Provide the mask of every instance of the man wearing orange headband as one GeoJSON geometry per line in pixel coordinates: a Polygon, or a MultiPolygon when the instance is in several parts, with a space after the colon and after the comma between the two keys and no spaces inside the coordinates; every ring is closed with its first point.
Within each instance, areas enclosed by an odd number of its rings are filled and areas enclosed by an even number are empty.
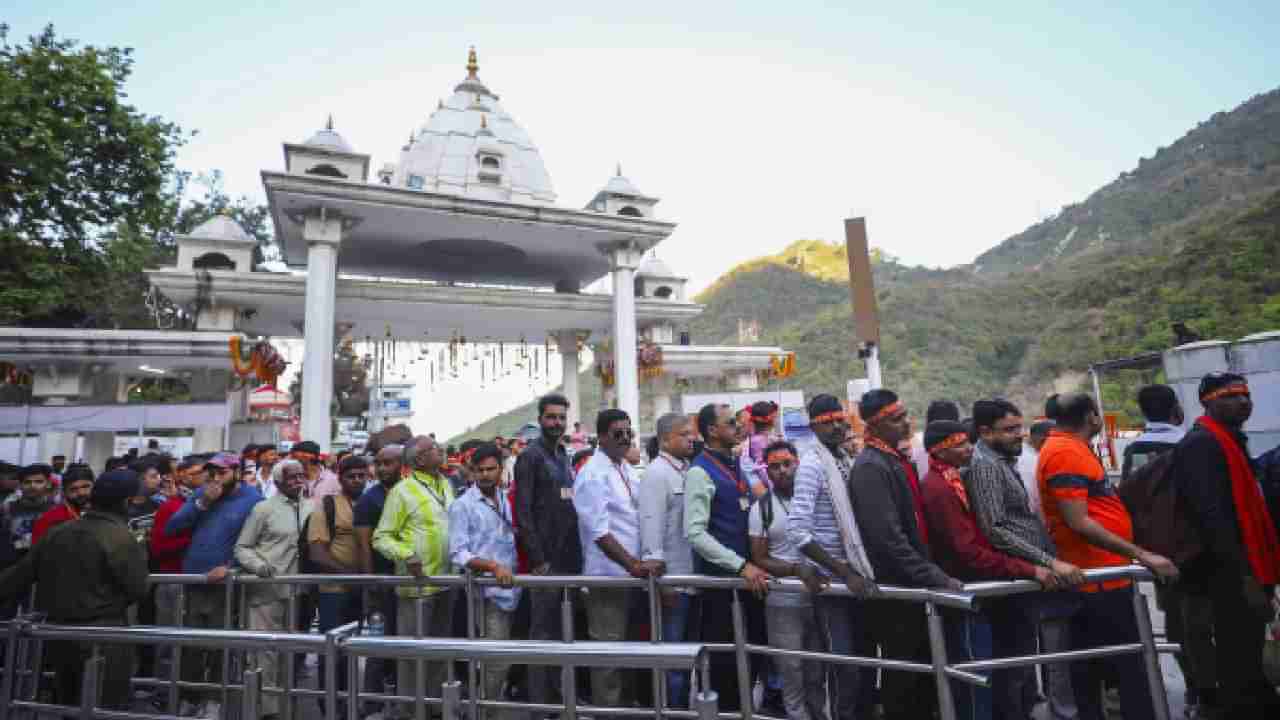
{"type": "MultiPolygon", "coordinates": [[[[802,457],[796,475],[794,496],[788,519],[788,532],[792,545],[827,578],[836,579],[859,599],[874,595],[873,574],[848,494],[849,475],[855,460],[840,447],[850,427],[840,400],[831,395],[821,394],[811,398],[807,408],[811,429],[818,441],[802,457]]],[[[826,595],[815,599],[822,632],[832,653],[873,657],[875,648],[869,639],[864,603],[849,597],[826,595]]],[[[875,671],[842,664],[830,664],[827,669],[832,717],[870,717],[872,713],[870,690],[875,684],[875,671]]]]}
{"type": "Polygon", "coordinates": [[[1234,373],[1211,373],[1201,380],[1198,396],[1206,411],[1174,451],[1172,471],[1174,485],[1194,524],[1200,531],[1202,550],[1197,556],[1183,563],[1183,591],[1212,601],[1219,687],[1218,694],[1224,718],[1280,718],[1280,701],[1263,674],[1261,659],[1265,624],[1273,613],[1274,586],[1280,582],[1280,544],[1277,540],[1276,518],[1271,516],[1252,466],[1243,425],[1252,416],[1253,404],[1246,378],[1234,373]]]}
{"type": "MultiPolygon", "coordinates": [[[[856,459],[850,484],[852,505],[877,582],[912,587],[962,589],[964,584],[947,573],[932,560],[930,545],[932,533],[925,518],[919,480],[909,456],[898,452],[899,444],[910,437],[909,411],[894,392],[879,388],[863,395],[858,408],[867,425],[866,448],[856,459]]],[[[870,627],[886,658],[927,663],[931,653],[919,606],[903,602],[885,601],[871,605],[870,627]]],[[[883,676],[882,697],[886,720],[929,718],[936,710],[936,695],[930,678],[923,674],[889,671],[883,676]]]]}
{"type": "Polygon", "coordinates": [[[751,485],[754,496],[759,497],[771,486],[764,460],[765,448],[777,438],[774,431],[779,406],[771,401],[759,401],[749,406],[749,430],[742,445],[740,460],[742,471],[751,485]]]}

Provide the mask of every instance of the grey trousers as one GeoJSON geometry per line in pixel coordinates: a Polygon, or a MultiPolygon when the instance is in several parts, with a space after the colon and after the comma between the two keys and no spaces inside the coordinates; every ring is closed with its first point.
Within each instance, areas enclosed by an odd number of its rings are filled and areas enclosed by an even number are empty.
{"type": "MultiPolygon", "coordinates": [[[[626,638],[628,623],[628,612],[632,593],[629,589],[592,588],[586,600],[589,638],[593,641],[620,642],[626,638]]],[[[623,702],[624,670],[617,668],[592,668],[591,673],[592,701],[594,705],[604,707],[621,707],[623,702]]]]}
{"type": "MultiPolygon", "coordinates": [[[[485,640],[510,640],[514,613],[501,609],[493,600],[486,598],[483,602],[483,606],[481,634],[485,640]]],[[[486,662],[483,666],[483,698],[487,700],[502,700],[501,690],[512,664],[505,662],[486,662]]],[[[485,709],[482,713],[482,720],[497,720],[501,718],[510,718],[519,717],[518,713],[491,709],[485,709]]]]}
{"type": "MultiPolygon", "coordinates": [[[[397,629],[401,636],[414,637],[447,637],[451,636],[454,593],[448,589],[423,598],[423,625],[419,629],[416,599],[399,597],[397,607],[397,629]]],[[[399,661],[397,665],[397,694],[403,696],[440,698],[442,685],[445,678],[445,662],[399,661]],[[425,687],[420,687],[417,678],[418,662],[424,665],[425,687]]],[[[389,713],[395,717],[404,717],[412,714],[411,708],[402,704],[389,713]]]]}
{"type": "MultiPolygon", "coordinates": [[[[286,622],[289,601],[285,599],[248,606],[248,630],[286,631],[286,622]]],[[[250,652],[249,659],[251,666],[261,668],[264,686],[283,687],[278,651],[268,650],[250,652]]],[[[279,713],[281,696],[273,693],[262,693],[260,701],[260,715],[274,715],[279,713]]],[[[253,718],[245,718],[241,720],[257,720],[253,718]]]]}
{"type": "MultiPolygon", "coordinates": [[[[1066,663],[1050,663],[1043,666],[1045,693],[1048,699],[1049,715],[1054,720],[1075,720],[1079,715],[1071,680],[1070,666],[1066,663]]],[[[1061,652],[1073,649],[1070,636],[1070,618],[1054,619],[1043,619],[1040,626],[1041,651],[1047,653],[1061,652]]]]}
{"type": "MultiPolygon", "coordinates": [[[[825,668],[822,662],[789,657],[774,657],[773,661],[782,678],[783,703],[789,720],[824,720],[828,717],[826,710],[825,668]]],[[[766,605],[767,632],[770,646],[780,649],[814,651],[822,651],[825,646],[814,606],[808,605],[795,607],[766,605]]]]}

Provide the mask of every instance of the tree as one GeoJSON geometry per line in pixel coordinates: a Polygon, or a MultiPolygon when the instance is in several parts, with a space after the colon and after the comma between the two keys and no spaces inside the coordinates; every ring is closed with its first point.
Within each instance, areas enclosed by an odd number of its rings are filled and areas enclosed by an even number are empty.
{"type": "Polygon", "coordinates": [[[171,224],[176,208],[173,158],[185,135],[177,125],[144,114],[125,102],[124,86],[133,65],[130,48],[78,46],[75,41],[56,38],[52,24],[25,44],[10,45],[7,25],[0,26],[0,223],[0,323],[76,326],[120,326],[109,315],[114,304],[106,297],[115,265],[148,260],[148,241],[171,224]]]}

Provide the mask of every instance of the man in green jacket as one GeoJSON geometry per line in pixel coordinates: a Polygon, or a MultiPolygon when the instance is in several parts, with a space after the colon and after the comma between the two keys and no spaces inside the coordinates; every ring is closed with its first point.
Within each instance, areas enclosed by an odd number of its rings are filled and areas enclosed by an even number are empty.
{"type": "MultiPolygon", "coordinates": [[[[395,485],[388,495],[382,516],[372,538],[373,550],[395,563],[397,574],[418,578],[451,574],[448,557],[449,509],[454,499],[453,489],[441,470],[445,459],[442,447],[430,436],[419,436],[406,451],[406,459],[414,465],[412,474],[395,485]]],[[[446,637],[452,630],[453,595],[450,588],[424,585],[398,587],[397,626],[401,634],[407,636],[446,637]],[[417,612],[417,599],[422,599],[424,606],[420,619],[417,612]]],[[[417,688],[415,662],[399,661],[397,691],[399,695],[439,697],[444,675],[444,665],[438,662],[426,663],[426,688],[417,688]]],[[[388,717],[404,717],[408,709],[402,706],[388,711],[388,717]]]]}
{"type": "MultiPolygon", "coordinates": [[[[53,529],[15,566],[0,575],[0,601],[29,593],[32,585],[38,585],[36,608],[47,615],[50,624],[127,626],[126,609],[146,597],[148,568],[145,547],[136,542],[127,525],[129,500],[142,492],[141,477],[131,470],[116,470],[102,474],[94,483],[90,501],[92,506],[77,523],[67,523],[53,529]]],[[[60,641],[47,643],[46,655],[55,672],[55,701],[64,705],[78,705],[85,663],[92,651],[93,642],[60,641]]],[[[102,644],[102,708],[128,710],[130,695],[130,679],[133,674],[134,646],[102,644]]]]}

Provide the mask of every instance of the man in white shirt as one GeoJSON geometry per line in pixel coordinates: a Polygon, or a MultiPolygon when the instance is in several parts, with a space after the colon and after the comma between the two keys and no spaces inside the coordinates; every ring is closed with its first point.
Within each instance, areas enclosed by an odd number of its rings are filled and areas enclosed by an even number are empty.
{"type": "Polygon", "coordinates": [[[1022,453],[1018,457],[1016,464],[1016,469],[1026,490],[1031,509],[1044,521],[1044,514],[1036,472],[1040,449],[1048,438],[1049,432],[1057,425],[1051,420],[1042,420],[1032,424],[1029,430],[1022,453]]]}
{"type": "MultiPolygon", "coordinates": [[[[575,479],[573,495],[584,559],[583,574],[589,576],[628,576],[642,578],[665,572],[664,561],[640,559],[639,505],[639,476],[624,457],[634,437],[629,416],[619,409],[606,409],[599,414],[597,421],[600,446],[575,479]]],[[[628,589],[591,588],[587,602],[589,638],[594,641],[623,641],[627,633],[631,593],[628,589]]],[[[591,671],[591,684],[594,704],[605,707],[622,707],[625,679],[618,668],[596,668],[591,671]]]]}

